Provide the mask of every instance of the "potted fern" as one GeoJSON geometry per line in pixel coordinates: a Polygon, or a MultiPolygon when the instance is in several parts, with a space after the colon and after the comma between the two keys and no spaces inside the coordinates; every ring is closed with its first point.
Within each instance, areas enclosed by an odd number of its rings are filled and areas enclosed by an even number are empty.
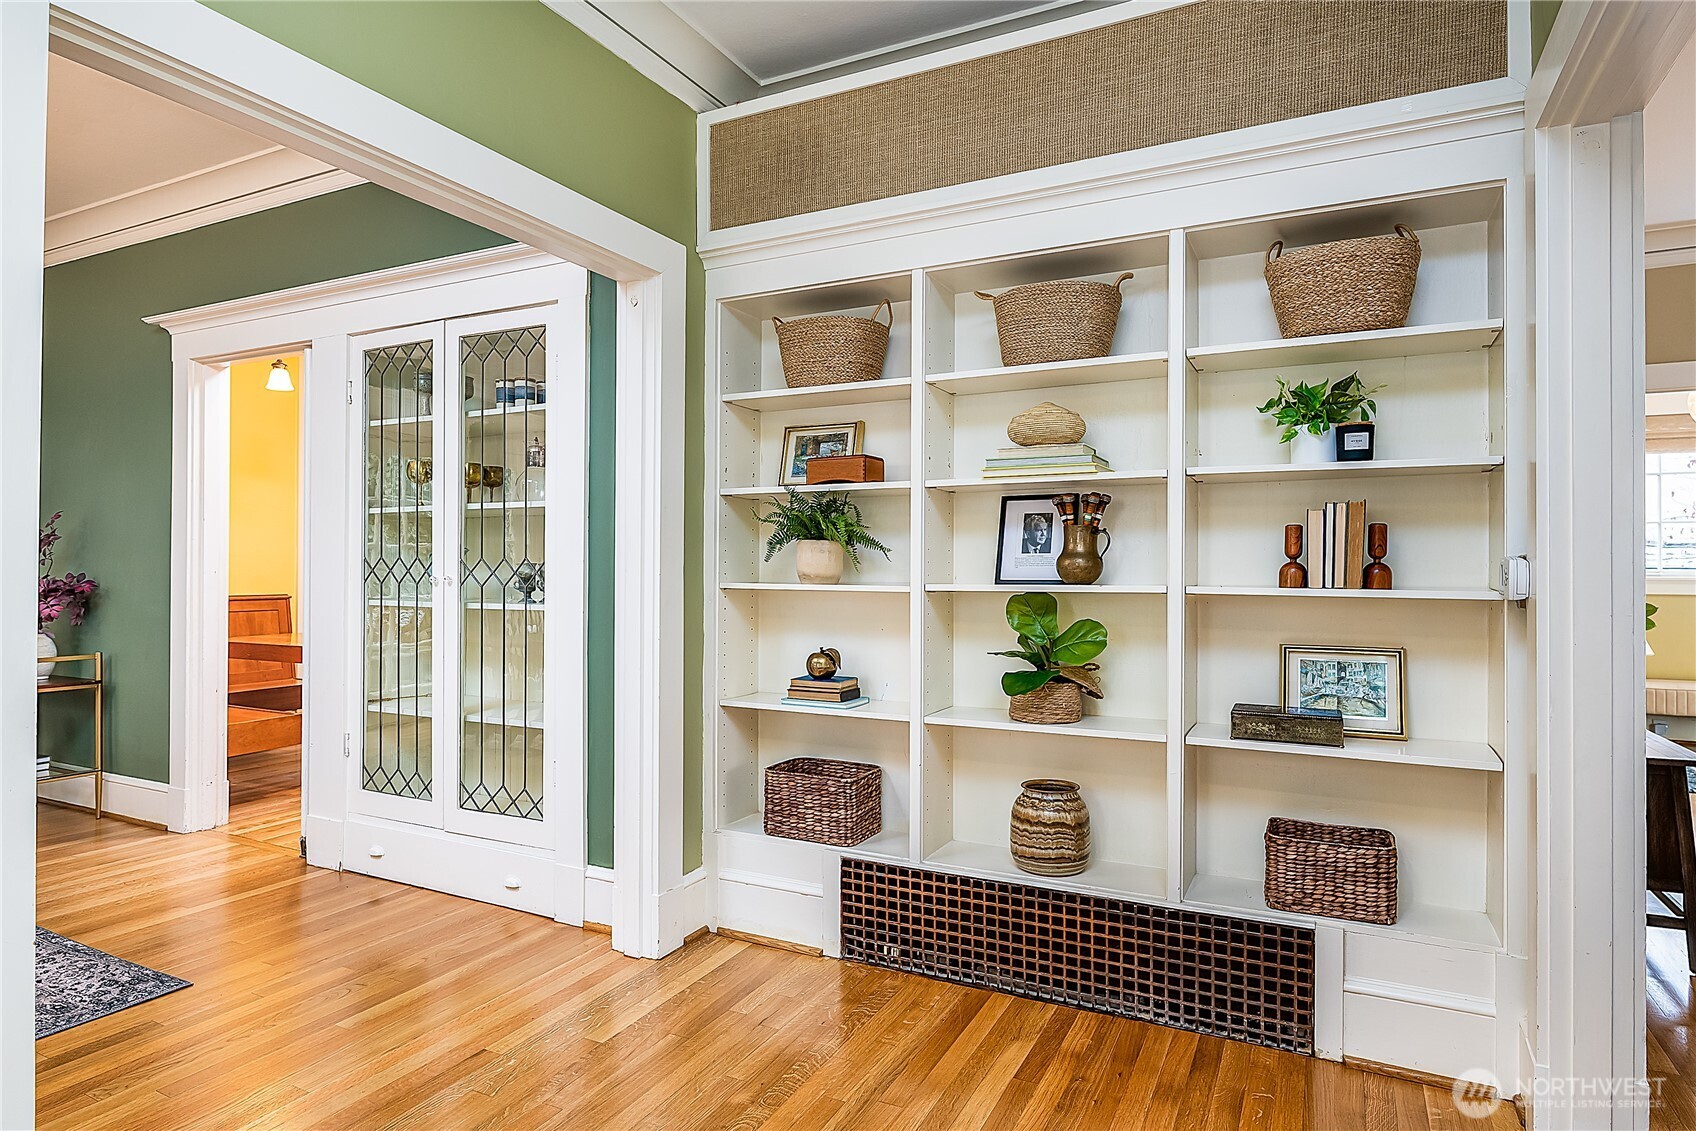
{"type": "Polygon", "coordinates": [[[795,544],[797,579],[807,584],[836,584],[843,575],[848,560],[860,568],[859,548],[874,549],[889,557],[889,548],[870,533],[858,506],[843,492],[802,493],[785,486],[785,499],[773,499],[769,513],[754,512],[757,520],[773,528],[766,541],[764,559],[767,563],[785,546],[795,544]]]}
{"type": "Polygon", "coordinates": [[[1105,650],[1108,632],[1099,622],[1089,619],[1078,620],[1063,630],[1059,629],[1056,598],[1046,593],[1025,593],[1012,596],[1007,603],[1007,621],[1018,636],[1018,649],[989,653],[1025,661],[1035,670],[1006,672],[1002,677],[1002,689],[1009,697],[1009,716],[1013,721],[1045,724],[1079,722],[1083,716],[1083,694],[1100,700],[1103,696],[1096,672],[1100,666],[1091,662],[1105,650]]]}
{"type": "Polygon", "coordinates": [[[1366,387],[1355,372],[1334,382],[1287,385],[1282,377],[1277,378],[1277,393],[1256,411],[1272,417],[1283,429],[1279,442],[1290,445],[1291,464],[1304,465],[1328,463],[1336,461],[1334,427],[1349,422],[1358,411],[1360,422],[1370,422],[1378,407],[1372,398],[1385,386],[1366,387]]]}

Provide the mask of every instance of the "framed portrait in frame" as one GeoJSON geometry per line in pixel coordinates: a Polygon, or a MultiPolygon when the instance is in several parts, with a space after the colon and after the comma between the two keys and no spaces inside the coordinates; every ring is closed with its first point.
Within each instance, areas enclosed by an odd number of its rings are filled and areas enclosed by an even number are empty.
{"type": "Polygon", "coordinates": [[[1058,584],[1057,562],[1062,542],[1060,515],[1052,500],[1052,494],[1004,496],[1001,501],[995,580],[996,584],[1058,584]]]}
{"type": "Polygon", "coordinates": [[[1405,649],[1395,648],[1335,647],[1284,644],[1281,649],[1281,703],[1285,708],[1335,709],[1343,713],[1344,735],[1369,738],[1407,740],[1406,716],[1405,649]]]}
{"type": "Polygon", "coordinates": [[[834,424],[793,426],[785,429],[778,481],[780,485],[803,485],[807,482],[806,464],[813,456],[836,456],[861,454],[865,426],[863,421],[834,424]]]}

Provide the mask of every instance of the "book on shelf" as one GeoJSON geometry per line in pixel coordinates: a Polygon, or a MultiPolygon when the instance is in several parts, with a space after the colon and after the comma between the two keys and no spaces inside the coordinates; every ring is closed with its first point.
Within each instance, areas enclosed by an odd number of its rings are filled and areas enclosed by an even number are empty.
{"type": "Polygon", "coordinates": [[[1367,523],[1367,502],[1363,500],[1331,501],[1307,510],[1308,588],[1363,589],[1363,572],[1365,564],[1365,539],[1367,523]]]}
{"type": "Polygon", "coordinates": [[[840,676],[818,679],[806,676],[792,678],[789,685],[791,691],[801,691],[809,693],[839,693],[858,690],[857,677],[848,676],[844,677],[840,676]]]}
{"type": "Polygon", "coordinates": [[[1085,443],[1073,443],[1003,447],[996,450],[992,459],[997,460],[1014,460],[1062,456],[1089,459],[1099,458],[1093,446],[1085,443]]]}
{"type": "Polygon", "coordinates": [[[1358,589],[1364,587],[1363,575],[1365,564],[1366,500],[1357,500],[1346,503],[1347,510],[1345,588],[1358,589]]]}
{"type": "Polygon", "coordinates": [[[838,702],[816,699],[803,699],[786,696],[780,700],[785,705],[844,710],[858,707],[870,703],[870,698],[863,696],[838,702]]]}
{"type": "Polygon", "coordinates": [[[1306,539],[1308,562],[1308,588],[1324,588],[1323,557],[1324,536],[1323,531],[1323,508],[1308,508],[1306,539]]]}
{"type": "Polygon", "coordinates": [[[792,690],[785,694],[787,698],[799,701],[826,703],[838,703],[860,697],[862,693],[858,690],[841,693],[826,692],[816,693],[808,693],[792,690]]]}
{"type": "Polygon", "coordinates": [[[1111,467],[1099,456],[1091,445],[1078,443],[999,448],[985,461],[983,475],[988,478],[1051,474],[1086,475],[1112,471],[1111,467]]]}

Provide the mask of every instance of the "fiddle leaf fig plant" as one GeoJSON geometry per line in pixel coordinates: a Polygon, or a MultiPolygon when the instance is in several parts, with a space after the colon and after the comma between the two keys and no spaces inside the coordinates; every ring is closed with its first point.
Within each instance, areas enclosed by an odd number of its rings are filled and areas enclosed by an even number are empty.
{"type": "Polygon", "coordinates": [[[858,548],[874,549],[889,557],[890,549],[874,536],[865,525],[861,510],[845,492],[799,493],[791,487],[785,487],[786,498],[772,501],[769,513],[761,514],[756,506],[755,519],[773,528],[766,541],[764,559],[769,562],[784,546],[801,541],[828,541],[838,543],[857,569],[860,564],[858,548]]]}
{"type": "Polygon", "coordinates": [[[1035,669],[1006,672],[1002,678],[1003,691],[1010,697],[1031,692],[1055,680],[1077,684],[1088,694],[1097,699],[1103,698],[1096,672],[1100,666],[1092,662],[1106,649],[1108,635],[1104,626],[1091,618],[1078,620],[1063,630],[1059,626],[1057,604],[1052,594],[1034,592],[1014,595],[1007,602],[1007,621],[1018,637],[1018,648],[989,654],[1022,660],[1035,669]]]}
{"type": "Polygon", "coordinates": [[[1282,377],[1277,378],[1278,392],[1256,411],[1269,415],[1284,428],[1279,443],[1289,443],[1302,429],[1318,437],[1337,424],[1347,423],[1358,410],[1360,421],[1370,421],[1377,408],[1373,397],[1386,386],[1367,388],[1355,372],[1333,383],[1297,384],[1288,386],[1282,377]]]}

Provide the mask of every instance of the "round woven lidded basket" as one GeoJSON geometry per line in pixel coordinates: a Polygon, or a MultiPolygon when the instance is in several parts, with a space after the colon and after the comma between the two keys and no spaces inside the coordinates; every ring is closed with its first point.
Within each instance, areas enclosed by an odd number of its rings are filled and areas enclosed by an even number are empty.
{"type": "Polygon", "coordinates": [[[1079,722],[1083,716],[1083,693],[1079,685],[1066,680],[1052,679],[1047,683],[1032,691],[1009,697],[1009,717],[1012,721],[1036,724],[1065,724],[1079,722]]]}
{"type": "Polygon", "coordinates": [[[1389,925],[1397,919],[1397,850],[1393,834],[1389,830],[1322,823],[1275,816],[1269,818],[1264,836],[1266,860],[1264,898],[1269,909],[1389,925]]]}
{"type": "Polygon", "coordinates": [[[1422,250],[1416,233],[1398,223],[1395,235],[1331,242],[1285,252],[1281,239],[1267,249],[1264,273],[1282,337],[1289,338],[1396,328],[1405,324],[1415,286],[1422,250]]]}
{"type": "Polygon", "coordinates": [[[795,388],[876,380],[882,376],[894,312],[888,299],[877,305],[870,318],[847,315],[823,315],[785,320],[774,316],[772,320],[777,333],[783,374],[787,387],[795,388]],[[878,322],[878,315],[889,312],[890,322],[878,322]]]}
{"type": "Polygon", "coordinates": [[[1086,431],[1086,422],[1080,414],[1051,402],[1043,402],[1014,416],[1008,423],[1007,435],[1014,444],[1022,446],[1057,444],[1072,444],[1081,441],[1086,431]]]}
{"type": "Polygon", "coordinates": [[[1110,353],[1121,306],[1120,286],[1134,275],[1127,270],[1111,284],[1084,280],[1059,280],[1018,286],[993,296],[981,290],[973,293],[993,304],[1003,366],[1041,364],[1106,356],[1110,353]]]}

